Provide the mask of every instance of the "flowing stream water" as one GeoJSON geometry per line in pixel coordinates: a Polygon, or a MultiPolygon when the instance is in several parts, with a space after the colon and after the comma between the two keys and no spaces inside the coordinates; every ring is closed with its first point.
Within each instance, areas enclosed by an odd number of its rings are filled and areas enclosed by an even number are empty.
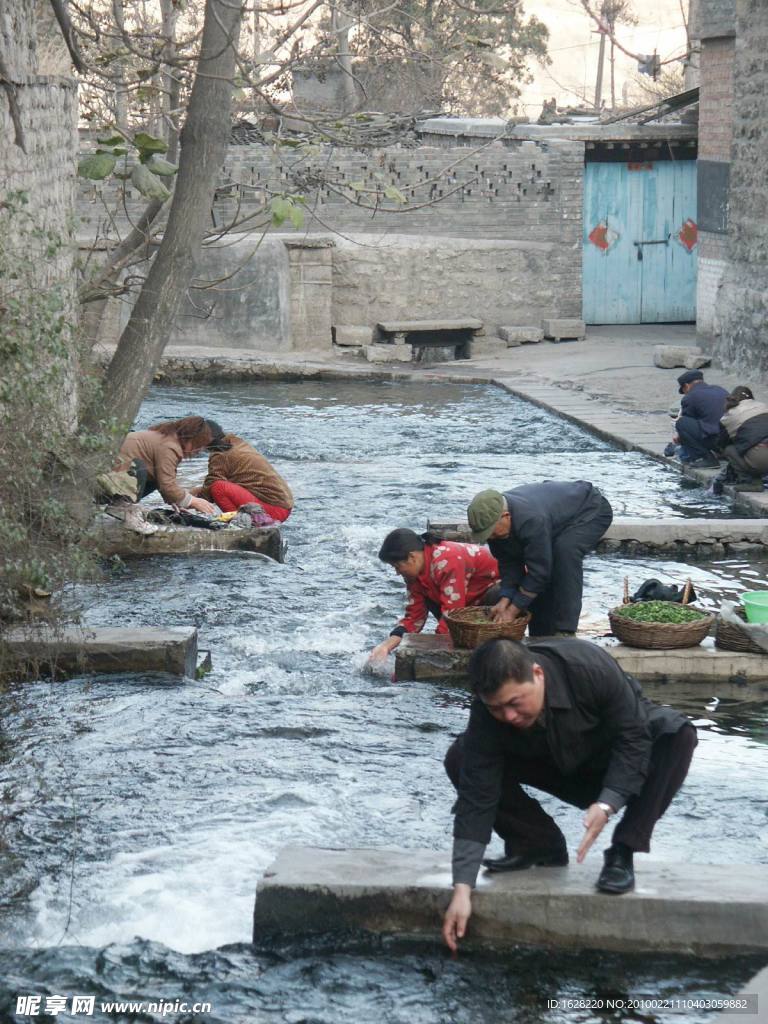
{"type": "MultiPolygon", "coordinates": [[[[89,624],[196,624],[214,670],[200,682],[115,677],[23,684],[4,694],[0,739],[0,861],[5,899],[0,910],[0,1020],[14,1020],[17,994],[96,994],[95,1015],[49,1019],[227,1022],[470,1024],[482,1022],[573,1024],[609,1020],[697,1022],[712,1018],[705,1009],[652,1017],[545,1009],[546,997],[603,993],[706,996],[733,993],[762,963],[753,957],[707,962],[686,958],[518,950],[513,956],[471,953],[450,961],[436,942],[419,944],[335,936],[278,949],[249,945],[255,884],[281,847],[290,845],[450,848],[452,791],[442,769],[443,752],[467,720],[467,693],[426,683],[392,684],[390,673],[366,674],[366,653],[393,627],[403,608],[403,585],[375,556],[384,534],[397,525],[423,529],[428,515],[461,518],[476,490],[551,478],[588,478],[603,490],[619,516],[731,516],[726,503],[680,487],[677,475],[639,454],[621,452],[564,421],[490,387],[444,384],[258,383],[152,390],[136,425],[200,412],[253,442],[285,475],[296,494],[296,510],[283,531],[289,545],[287,564],[239,555],[136,561],[70,593],[89,624]],[[209,1001],[214,1009],[205,1015],[101,1012],[97,1003],[112,999],[209,1001]]],[[[657,829],[651,859],[695,863],[766,863],[768,859],[767,707],[726,701],[711,712],[707,693],[689,712],[700,729],[700,743],[687,784],[657,829]]],[[[587,561],[585,610],[602,613],[620,599],[624,574],[638,583],[650,576],[680,582],[689,574],[707,602],[765,583],[765,566],[741,558],[701,565],[592,556],[587,561]]],[[[551,802],[572,846],[581,834],[580,812],[551,802]]],[[[182,467],[187,480],[198,481],[206,463],[196,458],[182,467]]],[[[582,870],[599,871],[599,851],[582,870]]]]}

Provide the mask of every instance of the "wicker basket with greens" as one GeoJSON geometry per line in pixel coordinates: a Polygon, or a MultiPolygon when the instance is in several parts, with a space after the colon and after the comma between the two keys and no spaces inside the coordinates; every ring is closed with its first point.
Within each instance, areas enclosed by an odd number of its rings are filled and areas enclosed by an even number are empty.
{"type": "Polygon", "coordinates": [[[685,604],[671,601],[648,601],[633,603],[625,603],[609,611],[609,619],[613,635],[628,646],[649,649],[669,649],[693,647],[701,643],[715,622],[715,615],[685,604]]]}

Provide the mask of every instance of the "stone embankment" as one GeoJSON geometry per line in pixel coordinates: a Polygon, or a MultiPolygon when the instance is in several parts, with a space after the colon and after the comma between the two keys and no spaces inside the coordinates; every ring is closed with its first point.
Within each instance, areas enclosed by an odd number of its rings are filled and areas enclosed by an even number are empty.
{"type": "MultiPolygon", "coordinates": [[[[445,381],[458,383],[495,384],[586,429],[623,450],[642,452],[705,487],[712,479],[714,470],[692,470],[664,457],[664,448],[671,438],[673,425],[667,408],[677,396],[676,371],[653,367],[652,346],[668,338],[690,340],[686,329],[674,325],[661,328],[589,328],[588,339],[571,344],[549,345],[529,345],[507,348],[505,355],[439,364],[377,367],[360,361],[310,352],[274,357],[243,349],[217,348],[215,354],[194,346],[173,346],[168,349],[154,380],[168,385],[223,381],[278,380],[445,381]]],[[[726,494],[750,516],[768,515],[768,493],[739,493],[726,488],[726,494]]],[[[760,392],[761,382],[736,379],[714,369],[707,377],[730,387],[737,383],[749,383],[760,392]]],[[[106,360],[110,351],[103,349],[100,357],[106,360]]]]}

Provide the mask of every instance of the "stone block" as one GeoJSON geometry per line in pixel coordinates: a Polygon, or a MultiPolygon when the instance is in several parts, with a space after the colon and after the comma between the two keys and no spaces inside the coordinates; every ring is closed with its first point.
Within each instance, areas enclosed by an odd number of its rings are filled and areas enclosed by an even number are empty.
{"type": "Polygon", "coordinates": [[[656,367],[667,369],[680,367],[690,369],[694,369],[709,365],[711,359],[703,353],[701,348],[694,346],[664,345],[656,345],[653,350],[653,362],[656,367]]]}
{"type": "Polygon", "coordinates": [[[332,325],[333,342],[338,346],[345,346],[356,347],[371,344],[373,337],[372,327],[368,326],[332,325]]]}
{"type": "Polygon", "coordinates": [[[463,353],[465,357],[470,359],[485,358],[492,358],[500,356],[506,353],[507,349],[507,342],[499,338],[492,338],[484,337],[482,338],[474,338],[467,342],[463,349],[463,353]]]}
{"type": "Polygon", "coordinates": [[[362,347],[368,362],[375,363],[404,362],[412,362],[413,350],[410,344],[369,344],[362,347]]]}
{"type": "Polygon", "coordinates": [[[544,333],[542,328],[532,325],[522,325],[518,326],[503,326],[499,327],[498,332],[499,336],[506,342],[508,347],[513,347],[521,344],[536,343],[543,341],[544,333]]]}
{"type": "Polygon", "coordinates": [[[711,365],[711,358],[704,353],[698,354],[689,353],[685,358],[684,365],[686,369],[697,369],[711,365]]]}
{"type": "Polygon", "coordinates": [[[142,673],[149,672],[194,677],[197,658],[197,630],[193,627],[97,627],[71,626],[58,630],[45,626],[23,626],[9,631],[4,638],[11,656],[21,667],[34,664],[40,671],[62,678],[83,674],[142,673]]]}
{"type": "Polygon", "coordinates": [[[560,341],[565,339],[582,340],[586,337],[586,326],[583,320],[573,318],[551,318],[553,319],[542,319],[542,326],[544,337],[550,340],[560,341]]]}
{"type": "MultiPolygon", "coordinates": [[[[593,949],[626,952],[674,953],[719,956],[768,951],[768,865],[719,865],[657,862],[637,864],[638,888],[618,899],[595,892],[594,879],[600,861],[594,856],[590,871],[579,866],[536,868],[512,874],[482,875],[473,894],[474,914],[467,945],[476,948],[480,943],[515,950],[523,943],[574,950],[593,949]]],[[[302,936],[334,931],[419,935],[435,942],[451,891],[450,855],[429,850],[293,848],[283,849],[258,884],[253,919],[253,940],[261,944],[296,933],[302,936]]]]}

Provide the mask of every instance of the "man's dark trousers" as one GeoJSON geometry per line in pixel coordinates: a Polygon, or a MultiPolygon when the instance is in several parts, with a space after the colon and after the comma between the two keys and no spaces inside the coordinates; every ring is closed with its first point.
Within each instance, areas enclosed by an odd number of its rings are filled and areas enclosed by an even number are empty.
{"type": "MultiPolygon", "coordinates": [[[[504,841],[507,855],[545,850],[560,851],[566,847],[565,838],[553,818],[544,811],[539,802],[524,791],[523,784],[551,794],[571,805],[585,809],[598,800],[607,765],[608,753],[602,762],[598,759],[590,763],[589,770],[574,776],[563,776],[550,755],[534,758],[507,758],[501,797],[493,829],[504,841]]],[[[630,799],[613,833],[613,842],[618,842],[637,852],[648,852],[654,826],[664,813],[685,780],[698,739],[695,727],[688,722],[675,733],[662,734],[653,744],[648,774],[641,792],[630,799]]],[[[458,789],[463,753],[463,734],[450,746],[445,759],[445,769],[454,786],[458,789]]]]}
{"type": "Polygon", "coordinates": [[[704,433],[701,422],[697,419],[689,416],[680,416],[676,422],[676,429],[681,444],[685,449],[691,460],[707,457],[711,454],[718,440],[719,434],[708,434],[704,433]]]}
{"type": "Polygon", "coordinates": [[[583,589],[583,559],[588,552],[594,549],[612,522],[613,513],[610,505],[604,497],[598,494],[595,502],[590,505],[552,541],[552,572],[549,586],[530,604],[529,609],[533,616],[529,629],[529,636],[550,636],[558,632],[576,632],[582,607],[583,589]]]}

